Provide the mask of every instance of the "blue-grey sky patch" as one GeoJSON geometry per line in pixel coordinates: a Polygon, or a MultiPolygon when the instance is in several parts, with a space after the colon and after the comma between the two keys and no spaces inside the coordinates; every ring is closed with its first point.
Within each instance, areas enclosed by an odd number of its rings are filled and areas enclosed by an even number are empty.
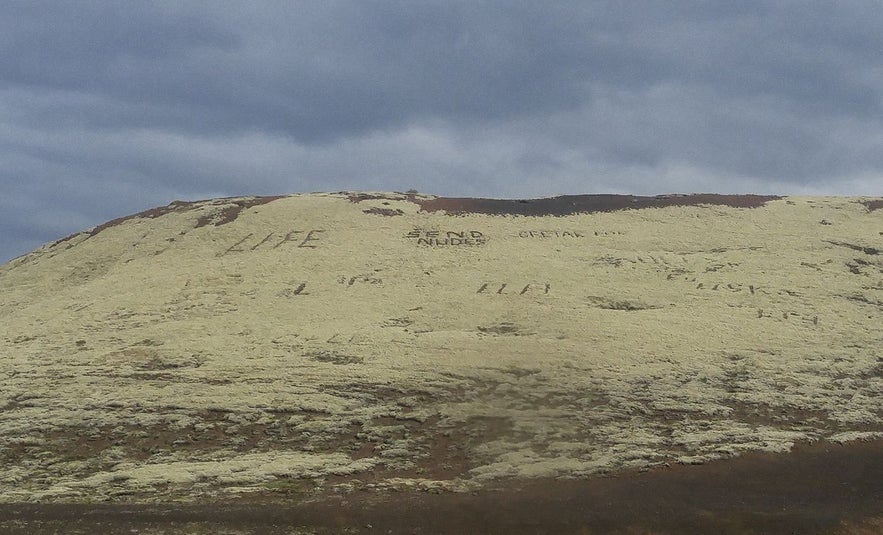
{"type": "Polygon", "coordinates": [[[51,1],[5,2],[0,19],[0,262],[68,233],[175,199],[349,189],[418,190],[434,194],[518,197],[597,192],[648,194],[691,191],[883,195],[883,13],[873,1],[826,2],[748,1],[609,2],[429,1],[167,2],[51,1]]]}

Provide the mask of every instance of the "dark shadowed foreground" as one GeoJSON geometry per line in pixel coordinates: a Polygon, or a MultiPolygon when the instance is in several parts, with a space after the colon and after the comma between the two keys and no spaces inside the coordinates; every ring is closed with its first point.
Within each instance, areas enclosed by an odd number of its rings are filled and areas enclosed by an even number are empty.
{"type": "Polygon", "coordinates": [[[883,532],[883,440],[836,445],[824,444],[798,446],[789,454],[756,454],[694,466],[676,466],[655,471],[584,480],[538,480],[471,494],[432,494],[420,492],[393,492],[381,495],[357,492],[343,496],[326,496],[317,501],[298,502],[296,496],[267,495],[242,501],[190,505],[84,504],[24,504],[0,506],[0,529],[4,533],[498,533],[719,533],[807,533],[870,534],[883,532]]]}

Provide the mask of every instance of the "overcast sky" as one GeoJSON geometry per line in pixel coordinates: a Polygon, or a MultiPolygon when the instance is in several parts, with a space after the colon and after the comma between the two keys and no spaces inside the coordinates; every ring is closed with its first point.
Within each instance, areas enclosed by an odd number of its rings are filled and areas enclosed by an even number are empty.
{"type": "Polygon", "coordinates": [[[883,10],[877,0],[823,2],[725,1],[595,2],[441,1],[117,2],[6,0],[0,10],[0,263],[46,242],[113,218],[174,201],[237,195],[349,190],[408,190],[452,196],[531,197],[570,193],[754,192],[758,193],[883,195],[883,10]]]}

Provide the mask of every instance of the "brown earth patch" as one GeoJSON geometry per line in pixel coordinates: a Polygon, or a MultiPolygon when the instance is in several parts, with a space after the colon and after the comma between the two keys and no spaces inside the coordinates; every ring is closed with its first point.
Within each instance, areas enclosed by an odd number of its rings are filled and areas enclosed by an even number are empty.
{"type": "MultiPolygon", "coordinates": [[[[304,423],[322,416],[302,411],[282,411],[266,414],[262,421],[247,420],[239,414],[220,411],[200,411],[189,416],[193,420],[183,427],[165,423],[148,426],[116,426],[106,425],[89,428],[80,426],[61,428],[42,433],[36,433],[16,443],[0,448],[0,466],[12,466],[33,463],[49,454],[56,462],[87,461],[81,468],[81,475],[86,476],[99,469],[106,469],[102,455],[114,448],[119,450],[127,460],[145,461],[154,456],[185,452],[202,454],[223,450],[247,453],[281,450],[301,450],[309,444],[312,452],[327,453],[342,451],[354,451],[362,445],[355,435],[361,429],[359,424],[347,424],[344,429],[330,433],[326,436],[307,436],[297,431],[294,424],[287,423],[290,417],[298,415],[304,423]]],[[[16,408],[7,406],[2,411],[16,408]]]]}
{"type": "Polygon", "coordinates": [[[387,208],[373,207],[369,209],[363,210],[364,213],[369,214],[391,217],[392,216],[399,216],[404,215],[404,211],[400,209],[393,209],[387,208]]]}
{"type": "Polygon", "coordinates": [[[860,245],[843,242],[828,240],[823,240],[826,242],[836,246],[843,247],[853,250],[861,252],[868,255],[876,255],[881,254],[881,250],[872,247],[868,247],[860,245]]]}
{"type": "Polygon", "coordinates": [[[494,215],[561,216],[584,213],[610,212],[630,209],[661,208],[673,206],[720,205],[741,208],[756,208],[781,197],[774,196],[695,194],[697,195],[667,195],[648,197],[625,195],[568,195],[550,198],[518,200],[451,198],[416,199],[422,210],[428,212],[444,211],[453,215],[465,213],[480,213],[494,215]]]}
{"type": "MultiPolygon", "coordinates": [[[[375,193],[355,192],[347,192],[343,191],[337,193],[345,194],[350,202],[357,203],[369,200],[400,200],[400,195],[396,194],[375,193]]],[[[409,198],[413,196],[413,194],[404,195],[409,198]]]]}
{"type": "MultiPolygon", "coordinates": [[[[699,194],[685,195],[638,196],[609,194],[595,195],[567,195],[547,198],[510,200],[504,199],[425,197],[412,194],[405,194],[406,199],[419,205],[424,212],[432,212],[443,211],[451,215],[470,213],[477,213],[494,215],[555,216],[562,216],[580,213],[610,212],[631,209],[658,208],[673,206],[720,205],[741,208],[755,208],[782,197],[776,196],[699,194]]],[[[367,200],[393,198],[380,195],[359,193],[348,195],[352,203],[367,200]]]]}
{"type": "Polygon", "coordinates": [[[255,197],[247,199],[241,199],[229,201],[233,204],[223,210],[219,214],[207,217],[202,217],[198,219],[196,228],[210,224],[214,224],[214,226],[220,226],[232,222],[238,217],[242,210],[256,206],[263,205],[282,198],[284,196],[265,196],[263,197],[255,197]]]}
{"type": "MultiPolygon", "coordinates": [[[[93,237],[102,231],[133,219],[153,219],[170,213],[179,212],[183,212],[191,209],[197,202],[174,201],[166,206],[157,207],[133,214],[110,220],[91,229],[88,233],[89,237],[93,237]]],[[[51,245],[54,246],[66,242],[80,234],[76,233],[56,241],[51,245]]]]}
{"type": "MultiPolygon", "coordinates": [[[[372,426],[387,426],[398,430],[399,436],[387,434],[386,438],[412,438],[420,452],[412,468],[400,469],[382,462],[372,471],[343,476],[332,476],[327,479],[328,486],[343,483],[376,483],[393,478],[424,478],[439,481],[448,481],[467,476],[469,471],[482,463],[475,457],[473,451],[476,446],[506,436],[512,436],[512,420],[504,417],[473,416],[458,424],[439,427],[440,418],[435,416],[423,421],[401,418],[386,417],[375,419],[372,426]]],[[[360,448],[350,456],[354,460],[381,454],[380,442],[364,442],[360,448]]]]}
{"type": "Polygon", "coordinates": [[[789,454],[753,454],[696,466],[675,466],[644,473],[628,473],[585,480],[501,480],[495,488],[469,493],[434,494],[418,491],[383,492],[364,490],[343,494],[310,495],[307,486],[292,494],[269,493],[266,498],[254,497],[199,504],[0,504],[0,528],[5,533],[220,533],[490,533],[753,534],[852,534],[877,533],[883,517],[883,440],[836,445],[825,443],[798,446],[789,454]]]}
{"type": "Polygon", "coordinates": [[[883,209],[883,199],[878,199],[874,200],[870,200],[862,201],[861,203],[866,206],[869,211],[874,211],[878,209],[883,209]]]}
{"type": "MultiPolygon", "coordinates": [[[[104,230],[117,226],[127,221],[135,219],[154,219],[172,213],[185,212],[207,201],[173,201],[168,205],[153,208],[111,220],[99,225],[88,231],[88,237],[93,237],[104,230]]],[[[246,199],[228,199],[234,205],[223,210],[219,217],[202,217],[198,219],[197,228],[212,223],[217,227],[235,220],[243,209],[268,203],[283,197],[281,196],[265,196],[246,199]]],[[[75,233],[54,242],[51,246],[55,246],[70,240],[82,233],[75,233]]],[[[222,201],[227,199],[218,199],[215,201],[222,201]]]]}

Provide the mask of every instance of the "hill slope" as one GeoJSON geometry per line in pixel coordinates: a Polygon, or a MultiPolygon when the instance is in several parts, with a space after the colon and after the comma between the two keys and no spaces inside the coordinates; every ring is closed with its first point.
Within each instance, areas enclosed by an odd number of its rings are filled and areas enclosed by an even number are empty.
{"type": "Polygon", "coordinates": [[[800,441],[845,441],[883,436],[883,202],[874,199],[729,196],[579,196],[529,201],[443,199],[413,194],[335,193],[174,203],[67,237],[0,267],[0,501],[126,499],[150,500],[291,491],[403,488],[470,490],[508,478],[591,475],[727,457],[755,450],[784,452],[800,441]]]}

